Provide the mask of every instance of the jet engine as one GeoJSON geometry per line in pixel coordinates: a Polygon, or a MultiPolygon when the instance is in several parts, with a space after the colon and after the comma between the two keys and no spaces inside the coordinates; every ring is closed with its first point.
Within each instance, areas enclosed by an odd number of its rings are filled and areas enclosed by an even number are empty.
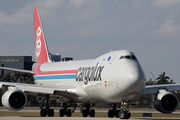
{"type": "Polygon", "coordinates": [[[22,91],[14,87],[10,87],[8,88],[9,90],[4,93],[2,97],[2,102],[3,106],[10,110],[14,111],[18,111],[22,109],[26,106],[27,102],[27,98],[26,94],[22,91]]]}
{"type": "Polygon", "coordinates": [[[178,100],[178,99],[173,93],[169,92],[168,92],[165,90],[159,90],[159,93],[155,96],[154,100],[155,100],[154,108],[158,111],[164,113],[170,113],[174,112],[177,108],[179,103],[178,100]]]}

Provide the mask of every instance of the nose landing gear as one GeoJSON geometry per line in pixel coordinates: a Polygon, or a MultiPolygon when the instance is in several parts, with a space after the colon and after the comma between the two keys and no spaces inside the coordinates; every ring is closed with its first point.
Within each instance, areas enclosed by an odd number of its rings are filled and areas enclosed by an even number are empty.
{"type": "Polygon", "coordinates": [[[125,110],[121,109],[118,114],[120,119],[129,119],[131,117],[131,113],[127,110],[125,110]]]}
{"type": "Polygon", "coordinates": [[[122,104],[124,105],[122,105],[120,110],[116,110],[116,104],[111,105],[110,103],[110,105],[113,109],[108,111],[108,117],[110,118],[114,118],[115,115],[116,118],[125,119],[129,119],[131,117],[131,113],[130,113],[128,108],[127,105],[122,104]]]}

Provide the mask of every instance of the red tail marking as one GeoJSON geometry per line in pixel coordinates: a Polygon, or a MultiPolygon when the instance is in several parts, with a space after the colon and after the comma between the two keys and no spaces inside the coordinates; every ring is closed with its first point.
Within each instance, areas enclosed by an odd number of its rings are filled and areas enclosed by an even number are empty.
{"type": "Polygon", "coordinates": [[[37,63],[43,63],[48,62],[49,58],[49,57],[46,44],[45,41],[43,32],[39,16],[37,8],[36,9],[35,7],[33,16],[34,28],[35,44],[35,51],[36,55],[37,63]]]}

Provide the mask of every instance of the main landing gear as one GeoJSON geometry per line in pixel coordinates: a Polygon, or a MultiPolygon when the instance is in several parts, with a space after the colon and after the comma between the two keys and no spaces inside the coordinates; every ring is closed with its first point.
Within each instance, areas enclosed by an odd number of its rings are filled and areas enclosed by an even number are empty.
{"type": "Polygon", "coordinates": [[[69,106],[65,103],[63,104],[62,105],[63,109],[60,109],[59,112],[59,117],[64,117],[65,114],[67,117],[71,117],[72,114],[75,110],[77,106],[78,105],[74,104],[74,108],[72,112],[71,109],[66,109],[72,105],[69,105],[69,106]]]}
{"type": "Polygon", "coordinates": [[[128,106],[123,105],[120,110],[116,110],[116,104],[111,105],[110,103],[110,105],[113,109],[108,111],[108,117],[110,118],[114,118],[114,117],[122,119],[128,119],[132,116],[131,115],[127,107],[128,106]]]}
{"type": "Polygon", "coordinates": [[[41,117],[46,117],[47,114],[49,117],[53,117],[54,115],[54,109],[49,109],[50,107],[56,100],[52,101],[49,105],[49,95],[46,95],[44,100],[42,104],[44,105],[41,106],[41,110],[40,113],[41,117]],[[45,106],[45,109],[42,108],[45,106]]]}
{"type": "MultiPolygon", "coordinates": [[[[49,99],[50,99],[49,95],[45,95],[45,99],[43,100],[40,109],[41,107],[40,116],[42,117],[46,117],[48,114],[48,117],[53,117],[54,115],[54,109],[50,109],[51,106],[58,98],[54,100],[50,103],[49,104],[49,99]]],[[[65,114],[67,117],[71,117],[72,114],[75,110],[77,106],[77,104],[72,104],[68,105],[66,104],[68,103],[63,103],[62,105],[63,109],[60,109],[59,112],[59,117],[64,117],[65,114]],[[73,105],[73,109],[71,112],[71,109],[67,109],[68,107],[72,107],[72,105],[73,105]]]]}
{"type": "MultiPolygon", "coordinates": [[[[90,109],[91,105],[92,104],[81,104],[80,107],[81,112],[83,117],[88,117],[86,116],[90,115],[90,117],[95,117],[95,110],[94,109],[90,109]],[[83,109],[84,106],[86,109],[83,109]]],[[[67,109],[67,108],[72,106],[72,105],[71,103],[68,107],[66,103],[63,103],[62,105],[63,109],[60,109],[59,112],[59,117],[64,117],[65,114],[67,117],[71,117],[71,112],[72,114],[75,110],[77,106],[77,104],[75,104],[74,103],[73,108],[72,112],[71,109],[67,109]]],[[[92,106],[94,105],[93,103],[92,106]]]]}
{"type": "MultiPolygon", "coordinates": [[[[87,117],[89,115],[91,117],[95,117],[95,110],[94,109],[90,109],[91,105],[91,104],[84,104],[82,105],[81,103],[80,107],[80,111],[81,109],[82,115],[83,117],[87,117]],[[83,109],[84,106],[86,109],[83,109]]],[[[92,106],[96,105],[94,104],[92,104],[92,106]]]]}

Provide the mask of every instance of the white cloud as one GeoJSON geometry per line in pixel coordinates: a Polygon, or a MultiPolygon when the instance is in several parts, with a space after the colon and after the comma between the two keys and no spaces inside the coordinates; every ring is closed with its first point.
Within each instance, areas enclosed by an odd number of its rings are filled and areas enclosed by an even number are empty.
{"type": "Polygon", "coordinates": [[[166,21],[164,24],[162,24],[158,31],[159,35],[168,36],[179,35],[180,29],[180,25],[178,25],[174,24],[174,21],[169,19],[167,20],[166,21]]]}
{"type": "MultiPolygon", "coordinates": [[[[86,3],[96,3],[96,1],[90,0],[68,0],[70,1],[62,0],[54,0],[52,1],[48,0],[42,1],[40,0],[27,3],[23,6],[25,7],[20,8],[19,10],[15,11],[11,14],[7,13],[9,12],[0,11],[0,24],[10,24],[8,25],[16,24],[27,23],[33,20],[32,19],[33,8],[38,8],[41,15],[40,16],[52,15],[53,14],[58,12],[57,9],[53,9],[58,7],[59,8],[63,7],[63,8],[67,6],[73,6],[75,8],[79,8],[86,3]]],[[[69,17],[69,21],[70,20],[72,16],[73,18],[71,19],[77,18],[75,15],[79,16],[78,20],[79,19],[81,18],[84,19],[88,19],[92,16],[96,15],[96,11],[90,10],[91,11],[84,10],[86,11],[80,11],[80,15],[73,12],[75,14],[69,17]],[[87,12],[89,12],[89,14],[84,14],[87,12]]]]}
{"type": "Polygon", "coordinates": [[[74,12],[70,15],[67,17],[68,22],[69,21],[73,21],[77,22],[82,21],[86,21],[96,17],[99,13],[99,11],[98,10],[90,9],[85,9],[83,10],[74,12]]]}
{"type": "Polygon", "coordinates": [[[56,7],[57,7],[65,0],[47,0],[44,2],[40,1],[42,2],[38,5],[42,4],[42,6],[50,8],[49,7],[51,8],[56,7]]]}
{"type": "Polygon", "coordinates": [[[33,8],[35,8],[36,7],[40,9],[38,10],[44,9],[44,11],[42,11],[41,15],[45,15],[48,11],[49,10],[45,10],[49,8],[59,7],[62,3],[65,0],[57,0],[49,1],[51,0],[48,0],[44,1],[39,1],[28,3],[26,5],[15,12],[11,14],[6,13],[8,12],[0,11],[0,24],[7,24],[11,25],[14,24],[18,24],[30,22],[32,21],[33,8]]]}
{"type": "MultiPolygon", "coordinates": [[[[102,2],[102,0],[70,0],[68,4],[74,7],[75,8],[79,9],[81,7],[86,4],[89,6],[93,7],[98,4],[102,2]]],[[[103,2],[104,2],[104,1],[103,0],[103,2]]]]}
{"type": "Polygon", "coordinates": [[[152,3],[158,7],[166,7],[177,4],[178,3],[180,3],[180,0],[156,0],[152,3]]]}
{"type": "Polygon", "coordinates": [[[70,3],[70,5],[72,5],[76,8],[80,8],[80,6],[87,0],[71,0],[70,3]]]}
{"type": "Polygon", "coordinates": [[[28,10],[26,9],[21,9],[16,12],[16,13],[9,15],[8,14],[4,12],[0,12],[0,24],[15,24],[26,23],[26,22],[31,20],[32,13],[28,10]]]}

